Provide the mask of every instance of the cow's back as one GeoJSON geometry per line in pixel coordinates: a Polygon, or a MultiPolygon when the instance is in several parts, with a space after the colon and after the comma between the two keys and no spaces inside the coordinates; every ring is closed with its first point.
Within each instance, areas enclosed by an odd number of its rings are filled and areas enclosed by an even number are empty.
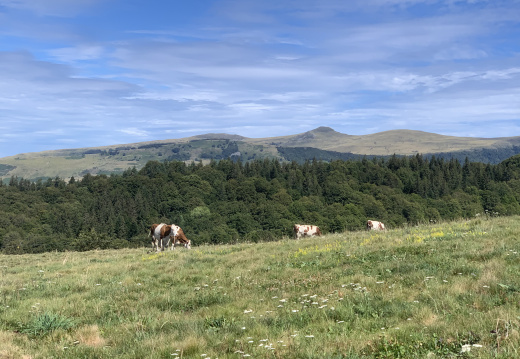
{"type": "Polygon", "coordinates": [[[303,236],[320,236],[323,234],[322,233],[319,227],[314,225],[305,225],[295,224],[293,227],[294,236],[298,239],[303,236]]]}
{"type": "Polygon", "coordinates": [[[367,223],[367,230],[385,230],[385,226],[384,223],[377,221],[372,220],[368,220],[367,223]]]}
{"type": "Polygon", "coordinates": [[[164,232],[165,230],[166,224],[162,223],[157,225],[156,226],[154,230],[154,237],[158,239],[163,237],[164,232]]]}

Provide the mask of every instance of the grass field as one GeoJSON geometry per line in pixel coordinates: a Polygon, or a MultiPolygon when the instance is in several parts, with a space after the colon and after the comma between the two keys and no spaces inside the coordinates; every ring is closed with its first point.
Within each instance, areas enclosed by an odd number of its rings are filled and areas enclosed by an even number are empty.
{"type": "Polygon", "coordinates": [[[157,254],[143,249],[54,253],[0,257],[0,358],[346,358],[520,358],[520,216],[455,222],[393,230],[379,233],[356,232],[299,240],[285,239],[269,243],[195,247],[157,254]]]}

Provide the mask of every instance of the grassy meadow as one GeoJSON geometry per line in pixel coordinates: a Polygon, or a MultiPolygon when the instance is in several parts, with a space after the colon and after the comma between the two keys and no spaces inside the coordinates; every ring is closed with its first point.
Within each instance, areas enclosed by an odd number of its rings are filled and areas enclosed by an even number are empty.
{"type": "Polygon", "coordinates": [[[351,232],[301,240],[284,239],[267,243],[193,247],[191,251],[179,248],[172,252],[150,253],[145,248],[135,249],[0,256],[0,358],[352,358],[520,358],[520,217],[485,218],[376,232],[351,232]]]}

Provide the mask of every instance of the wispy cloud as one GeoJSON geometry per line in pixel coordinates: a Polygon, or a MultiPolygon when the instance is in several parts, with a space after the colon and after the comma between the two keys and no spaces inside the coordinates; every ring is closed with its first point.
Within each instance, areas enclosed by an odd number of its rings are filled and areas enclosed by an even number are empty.
{"type": "Polygon", "coordinates": [[[0,121],[5,130],[0,135],[0,157],[24,152],[55,148],[63,144],[82,147],[180,137],[208,132],[229,132],[251,137],[260,137],[295,133],[326,125],[344,133],[363,134],[398,128],[418,129],[457,136],[503,136],[517,128],[520,121],[519,80],[520,1],[394,0],[328,0],[274,1],[202,0],[196,4],[160,1],[154,7],[141,0],[130,3],[120,0],[39,1],[17,0],[0,0],[0,121]]]}

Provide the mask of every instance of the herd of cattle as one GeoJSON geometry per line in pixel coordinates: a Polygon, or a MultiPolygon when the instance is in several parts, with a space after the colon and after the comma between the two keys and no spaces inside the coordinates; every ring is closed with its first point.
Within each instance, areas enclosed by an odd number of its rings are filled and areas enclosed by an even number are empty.
{"type": "MultiPolygon", "coordinates": [[[[159,224],[153,224],[150,228],[149,233],[149,237],[152,237],[152,251],[164,251],[164,247],[169,248],[171,243],[171,250],[174,250],[176,245],[181,245],[188,249],[191,249],[191,242],[185,235],[182,229],[175,224],[169,225],[163,223],[159,224]]],[[[307,225],[295,224],[293,228],[294,238],[299,239],[306,236],[321,236],[322,233],[319,227],[314,225],[307,225]]],[[[371,220],[367,220],[366,230],[377,230],[375,231],[385,230],[385,226],[382,222],[371,220]]]]}

